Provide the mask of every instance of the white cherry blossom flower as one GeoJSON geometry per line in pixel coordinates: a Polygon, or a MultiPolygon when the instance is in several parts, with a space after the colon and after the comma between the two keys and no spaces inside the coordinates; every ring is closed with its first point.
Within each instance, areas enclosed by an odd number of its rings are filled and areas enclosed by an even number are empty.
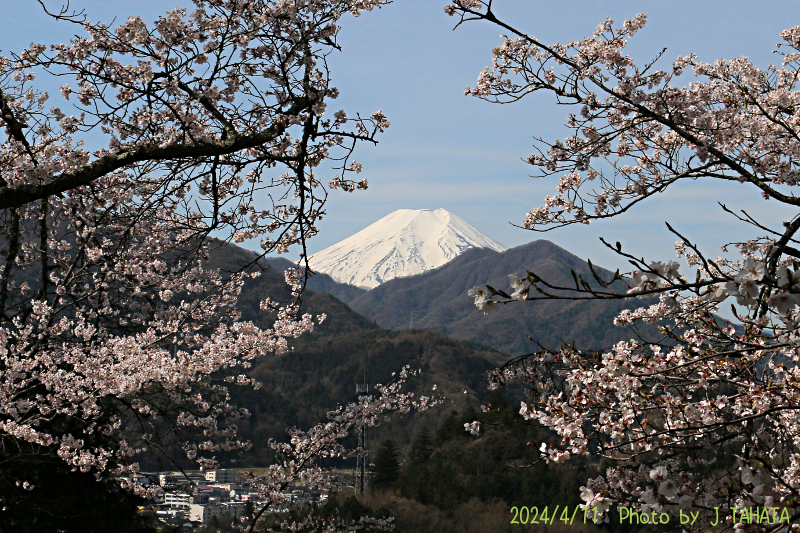
{"type": "Polygon", "coordinates": [[[677,485],[674,481],[670,479],[666,479],[659,485],[658,490],[658,494],[670,500],[677,495],[679,490],[677,485]]]}
{"type": "Polygon", "coordinates": [[[486,316],[498,310],[499,306],[495,301],[491,300],[483,300],[475,304],[486,316]]]}
{"type": "Polygon", "coordinates": [[[660,465],[650,470],[649,477],[654,481],[660,481],[666,478],[668,474],[667,468],[663,465],[660,465]]]}
{"type": "Polygon", "coordinates": [[[487,300],[489,296],[489,291],[484,287],[475,286],[468,290],[468,296],[475,298],[475,305],[477,306],[481,303],[487,300]]]}
{"type": "Polygon", "coordinates": [[[752,281],[755,282],[759,281],[763,278],[765,271],[763,262],[750,258],[745,259],[743,267],[735,277],[736,282],[752,281]]]}

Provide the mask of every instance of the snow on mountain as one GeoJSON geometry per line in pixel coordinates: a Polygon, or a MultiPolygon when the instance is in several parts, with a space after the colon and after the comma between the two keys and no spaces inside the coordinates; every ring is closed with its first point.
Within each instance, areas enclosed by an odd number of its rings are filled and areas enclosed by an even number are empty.
{"type": "Polygon", "coordinates": [[[312,269],[327,274],[337,281],[364,288],[371,289],[393,278],[412,276],[442,266],[466,250],[474,247],[487,248],[501,252],[507,250],[504,246],[481,233],[457,216],[443,209],[429,210],[400,209],[390,214],[348,238],[311,256],[309,262],[312,269]]]}

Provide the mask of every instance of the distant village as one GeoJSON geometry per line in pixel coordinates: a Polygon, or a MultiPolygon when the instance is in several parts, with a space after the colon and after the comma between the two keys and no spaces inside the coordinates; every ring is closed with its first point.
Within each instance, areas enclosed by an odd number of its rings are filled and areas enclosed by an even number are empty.
{"type": "MultiPolygon", "coordinates": [[[[244,472],[236,469],[218,469],[180,472],[174,471],[142,474],[135,481],[146,485],[157,483],[156,496],[151,505],[140,507],[140,513],[153,519],[157,525],[180,528],[190,530],[215,519],[227,516],[236,519],[251,516],[265,499],[252,490],[244,472]]],[[[287,502],[306,501],[314,501],[319,504],[325,504],[329,495],[309,492],[298,482],[288,492],[284,493],[287,502]]]]}

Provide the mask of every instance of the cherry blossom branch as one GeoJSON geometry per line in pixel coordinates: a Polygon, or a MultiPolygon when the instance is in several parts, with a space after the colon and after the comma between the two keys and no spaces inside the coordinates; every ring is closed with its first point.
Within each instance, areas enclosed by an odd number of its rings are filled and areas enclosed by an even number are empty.
{"type": "MultiPolygon", "coordinates": [[[[27,203],[71,190],[88,184],[115,171],[143,162],[179,160],[183,159],[196,161],[211,157],[232,154],[251,148],[259,147],[272,141],[286,130],[287,124],[278,124],[264,132],[251,135],[239,135],[212,143],[205,142],[180,144],[164,147],[153,145],[140,146],[128,152],[103,156],[81,168],[54,176],[47,183],[37,184],[31,183],[0,189],[0,209],[19,207],[27,203]]],[[[306,101],[292,106],[289,114],[294,115],[309,107],[314,102],[306,101]]]]}
{"type": "MultiPolygon", "coordinates": [[[[475,287],[468,292],[487,315],[501,304],[548,299],[632,299],[659,296],[618,314],[615,325],[657,324],[664,337],[656,343],[633,339],[601,350],[582,350],[572,345],[517,357],[490,375],[492,388],[521,379],[529,388],[530,398],[520,406],[523,418],[552,429],[561,440],[540,446],[540,460],[562,462],[572,455],[600,454],[614,460],[603,476],[588,480],[581,492],[584,507],[606,521],[612,503],[660,513],[695,508],[701,511],[699,523],[686,529],[701,532],[713,526],[713,509],[780,504],[782,521],[769,529],[786,529],[800,495],[800,389],[797,385],[800,359],[800,283],[795,236],[800,227],[800,216],[771,226],[744,214],[733,216],[766,232],[766,236],[733,242],[721,247],[726,256],[711,258],[668,223],[667,228],[680,239],[674,245],[679,261],[645,261],[604,240],[604,244],[633,265],[632,273],[607,275],[589,264],[590,281],[572,271],[573,284],[544,280],[532,272],[509,276],[512,291],[475,287]],[[715,315],[727,300],[740,324],[732,324],[715,315]],[[739,256],[730,257],[729,247],[736,247],[739,256]]],[[[765,198],[796,207],[800,199],[790,191],[800,183],[800,141],[796,118],[800,64],[800,26],[782,32],[784,65],[761,70],[744,58],[701,64],[693,54],[673,61],[671,73],[654,70],[655,60],[640,68],[623,51],[628,39],[645,25],[643,13],[615,28],[610,20],[603,21],[589,38],[547,46],[496,17],[489,1],[455,0],[445,10],[461,20],[481,20],[500,26],[510,34],[494,52],[493,66],[484,70],[468,94],[494,102],[515,102],[534,91],[552,92],[557,102],[580,106],[580,114],[570,114],[566,124],[574,133],[561,141],[539,143],[528,161],[541,169],[541,178],[558,174],[557,193],[527,215],[522,227],[538,230],[617,216],[680,179],[705,178],[754,184],[765,198]],[[681,89],[669,84],[689,66],[699,80],[681,89]]],[[[729,519],[719,527],[741,529],[729,519]]],[[[466,428],[477,431],[478,421],[466,428]]]]}

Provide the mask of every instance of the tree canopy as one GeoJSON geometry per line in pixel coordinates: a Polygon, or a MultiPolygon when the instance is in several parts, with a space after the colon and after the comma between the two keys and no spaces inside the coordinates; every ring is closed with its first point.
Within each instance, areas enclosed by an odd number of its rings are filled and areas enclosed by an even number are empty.
{"type": "MultiPolygon", "coordinates": [[[[619,313],[615,324],[658,324],[664,340],[654,343],[634,338],[599,351],[570,346],[518,356],[491,375],[493,387],[520,380],[530,385],[531,400],[520,405],[520,415],[555,431],[559,438],[540,444],[541,460],[563,462],[573,455],[601,455],[614,465],[581,488],[585,507],[597,511],[598,520],[607,520],[610,505],[630,506],[640,511],[678,514],[690,508],[702,517],[687,530],[743,528],[750,522],[733,508],[780,506],[779,516],[760,522],[767,530],[785,529],[797,517],[800,486],[800,420],[797,416],[800,307],[798,232],[800,217],[761,219],[721,206],[733,219],[758,229],[761,238],[738,239],[733,224],[729,235],[721,236],[722,256],[714,256],[674,229],[677,260],[645,260],[611,242],[606,245],[633,265],[633,272],[602,276],[593,267],[589,278],[574,275],[574,283],[555,283],[530,271],[510,273],[510,290],[475,287],[471,292],[477,306],[488,313],[499,305],[550,299],[638,299],[649,294],[659,301],[619,313]],[[728,322],[716,315],[723,305],[731,305],[736,321],[728,322]]],[[[790,206],[800,205],[794,191],[800,176],[800,94],[796,85],[800,68],[800,26],[784,30],[776,52],[781,64],[762,69],[745,58],[703,63],[693,55],[678,58],[661,71],[658,53],[652,62],[638,65],[625,52],[626,43],[645,26],[646,16],[641,13],[617,26],[610,20],[601,21],[593,35],[564,43],[549,44],[495,15],[491,0],[455,0],[445,10],[461,24],[477,20],[500,27],[506,35],[469,94],[492,102],[516,102],[535,92],[549,93],[557,103],[572,109],[565,119],[571,134],[562,140],[538,140],[528,161],[540,176],[557,180],[556,191],[528,213],[521,225],[535,231],[617,217],[682,180],[734,181],[751,188],[754,196],[790,206]],[[694,76],[690,84],[679,86],[680,75],[694,76]]]]}
{"type": "MultiPolygon", "coordinates": [[[[366,189],[367,181],[350,179],[363,168],[352,157],[358,143],[373,143],[390,124],[381,111],[364,115],[326,108],[339,94],[331,84],[326,57],[336,49],[340,18],[381,7],[383,0],[272,1],[195,0],[192,9],[174,9],[151,23],[133,15],[115,28],[65,9],[47,14],[78,32],[71,42],[49,45],[35,43],[21,53],[0,56],[0,466],[0,507],[10,511],[0,515],[3,530],[24,527],[2,519],[34,512],[28,505],[47,492],[37,468],[20,467],[21,462],[59,464],[76,487],[88,479],[114,480],[137,495],[152,496],[153,488],[137,482],[138,454],[159,454],[174,465],[215,466],[217,453],[248,447],[236,437],[235,422],[249,413],[229,402],[229,385],[258,386],[244,371],[258,358],[288,350],[288,340],[308,331],[325,317],[300,316],[298,304],[304,285],[304,272],[291,269],[285,277],[292,293],[287,302],[261,295],[260,310],[273,315],[269,328],[240,319],[236,306],[243,282],[260,274],[251,268],[265,253],[282,252],[313,237],[329,189],[366,189]],[[262,251],[231,273],[208,265],[211,249],[247,239],[259,239],[262,251]],[[59,96],[52,97],[44,88],[60,84],[59,96]]],[[[339,441],[354,423],[375,425],[379,413],[427,406],[428,399],[407,397],[398,389],[409,373],[406,368],[392,384],[377,389],[375,395],[330,412],[331,420],[308,431],[291,430],[291,444],[270,443],[279,460],[269,473],[252,481],[268,499],[257,514],[286,503],[280,492],[303,472],[307,483],[327,484],[315,458],[346,454],[339,441]]]]}

